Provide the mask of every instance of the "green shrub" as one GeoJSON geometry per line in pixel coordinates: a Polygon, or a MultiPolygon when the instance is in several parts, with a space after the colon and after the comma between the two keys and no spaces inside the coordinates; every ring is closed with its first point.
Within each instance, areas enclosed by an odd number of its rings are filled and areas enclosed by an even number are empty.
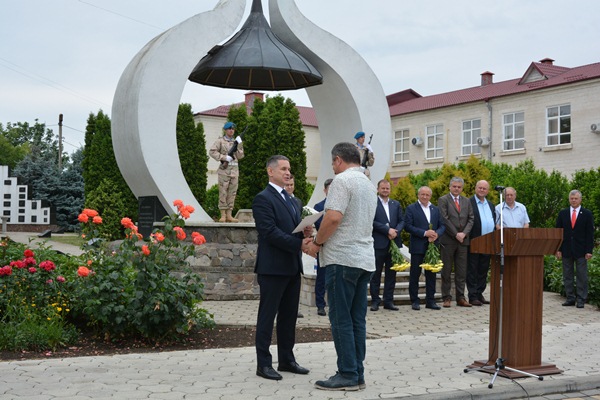
{"type": "MultiPolygon", "coordinates": [[[[207,214],[215,220],[219,219],[220,215],[220,211],[218,207],[219,196],[219,192],[218,185],[216,184],[209,188],[206,192],[206,199],[202,206],[207,214]]],[[[237,203],[235,206],[237,207],[237,203]]]]}

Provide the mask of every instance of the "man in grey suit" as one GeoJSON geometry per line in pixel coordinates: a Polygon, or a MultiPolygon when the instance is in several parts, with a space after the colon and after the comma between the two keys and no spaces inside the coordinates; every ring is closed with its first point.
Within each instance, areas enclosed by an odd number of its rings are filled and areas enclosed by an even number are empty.
{"type": "Polygon", "coordinates": [[[456,301],[458,306],[471,307],[464,294],[466,278],[469,235],[474,223],[474,216],[470,200],[461,195],[464,185],[464,180],[459,177],[453,177],[449,185],[450,193],[439,198],[438,205],[443,223],[446,228],[444,233],[440,238],[443,267],[442,272],[442,289],[443,307],[450,307],[452,298],[451,292],[451,272],[454,264],[456,301]]]}

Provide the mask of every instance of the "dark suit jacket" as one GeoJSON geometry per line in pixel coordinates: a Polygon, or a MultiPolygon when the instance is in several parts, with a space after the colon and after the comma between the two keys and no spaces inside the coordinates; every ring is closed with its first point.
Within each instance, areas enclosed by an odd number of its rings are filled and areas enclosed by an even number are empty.
{"type": "Polygon", "coordinates": [[[557,218],[556,227],[563,229],[563,241],[560,248],[563,257],[572,258],[579,258],[584,257],[586,253],[592,253],[594,244],[594,226],[593,215],[590,210],[580,207],[574,228],[571,227],[571,222],[570,207],[560,211],[557,218]]]}
{"type": "MultiPolygon", "coordinates": [[[[471,206],[473,210],[474,220],[473,226],[470,233],[470,239],[472,239],[481,236],[481,218],[477,202],[477,198],[474,194],[474,196],[470,198],[471,206]]],[[[493,225],[495,230],[496,213],[494,205],[488,201],[488,204],[490,208],[493,219],[493,225]]]]}
{"type": "Polygon", "coordinates": [[[456,238],[456,234],[460,232],[464,232],[466,236],[461,245],[468,245],[470,232],[473,226],[474,219],[473,212],[470,201],[465,196],[460,196],[459,202],[460,206],[460,211],[459,213],[456,207],[452,195],[449,193],[439,198],[438,205],[441,217],[446,229],[440,240],[441,244],[451,244],[457,242],[456,238]]]}
{"type": "Polygon", "coordinates": [[[268,186],[254,198],[252,209],[258,236],[258,248],[255,269],[255,273],[269,275],[275,275],[292,276],[302,272],[301,248],[303,236],[302,232],[295,234],[291,233],[300,221],[300,211],[296,202],[291,199],[292,208],[272,186],[268,186]]]}
{"type": "Polygon", "coordinates": [[[374,240],[374,249],[388,249],[390,242],[388,235],[389,229],[393,228],[398,231],[398,235],[394,240],[394,241],[398,247],[402,247],[402,242],[400,234],[404,227],[404,221],[401,207],[398,201],[389,199],[388,204],[390,217],[389,221],[382,203],[378,196],[376,211],[373,223],[373,231],[372,235],[374,240]]]}
{"type": "MultiPolygon", "coordinates": [[[[429,243],[428,238],[424,237],[425,232],[429,229],[429,223],[418,201],[408,206],[405,211],[405,224],[404,228],[410,235],[410,244],[409,248],[411,254],[425,254],[429,243]]],[[[435,230],[439,238],[445,233],[445,227],[441,220],[439,209],[437,207],[430,204],[430,217],[432,229],[435,230]]]]}
{"type": "MultiPolygon", "coordinates": [[[[314,209],[315,210],[319,212],[324,210],[325,202],[326,202],[326,198],[321,201],[315,204],[314,209]]],[[[315,223],[315,228],[318,230],[322,221],[323,217],[321,216],[315,223]]]]}

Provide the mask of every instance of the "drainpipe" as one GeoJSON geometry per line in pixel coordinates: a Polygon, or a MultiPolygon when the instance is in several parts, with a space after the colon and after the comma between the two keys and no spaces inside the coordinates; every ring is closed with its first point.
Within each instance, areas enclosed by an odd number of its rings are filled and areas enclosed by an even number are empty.
{"type": "Polygon", "coordinates": [[[490,141],[490,145],[488,151],[488,158],[491,163],[492,160],[492,148],[494,144],[494,142],[492,136],[492,107],[489,101],[489,99],[486,99],[485,103],[488,110],[488,133],[490,141]]]}

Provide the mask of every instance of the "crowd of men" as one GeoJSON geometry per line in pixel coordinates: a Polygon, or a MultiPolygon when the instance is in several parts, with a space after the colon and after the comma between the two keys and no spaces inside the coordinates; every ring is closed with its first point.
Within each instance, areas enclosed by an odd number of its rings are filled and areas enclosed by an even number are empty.
{"type": "MultiPolygon", "coordinates": [[[[403,211],[399,202],[390,198],[391,183],[383,179],[373,186],[368,169],[374,162],[374,155],[369,143],[365,144],[365,132],[355,134],[356,143],[337,143],[331,151],[334,178],[326,180],[323,188],[326,198],[314,207],[325,212],[315,225],[299,229],[303,203],[293,196],[294,182],[288,157],[276,154],[266,161],[269,185],[254,198],[252,209],[258,235],[258,247],[255,271],[260,289],[260,298],[256,329],[257,375],[269,380],[282,380],[281,371],[307,375],[310,370],[297,364],[293,351],[301,284],[302,252],[317,258],[316,302],[318,315],[325,316],[327,304],[333,340],[337,355],[337,372],[329,378],[315,383],[318,389],[350,391],[366,388],[363,362],[366,354],[366,316],[370,291],[372,312],[378,311],[381,303],[386,310],[399,311],[393,300],[396,278],[390,246],[402,247],[401,231],[409,233],[410,268],[409,291],[412,310],[420,311],[419,278],[425,272],[425,308],[435,310],[452,307],[451,278],[454,271],[454,299],[459,307],[481,306],[490,302],[484,297],[491,256],[470,252],[470,240],[502,228],[529,228],[526,206],[516,201],[517,193],[513,187],[503,188],[504,201],[495,206],[487,199],[491,184],[484,180],[477,182],[474,197],[463,197],[464,180],[457,176],[450,180],[448,193],[438,199],[437,207],[431,203],[432,189],[426,186],[419,187],[417,194],[418,200],[403,211]],[[436,274],[421,267],[431,246],[439,247],[442,263],[442,306],[436,303],[436,274]],[[270,348],[275,321],[276,325],[278,367],[274,370],[270,348]],[[382,275],[384,279],[382,297],[380,292],[382,275]]],[[[569,195],[570,207],[559,212],[556,227],[563,229],[563,242],[556,256],[563,261],[563,276],[567,298],[563,305],[583,308],[587,297],[587,262],[593,254],[593,218],[591,212],[581,207],[582,194],[575,189],[569,195]]],[[[235,126],[228,122],[224,127],[225,134],[212,146],[211,156],[223,164],[219,174],[221,222],[236,222],[231,215],[237,187],[237,160],[244,158],[241,138],[233,138],[235,126]]]]}

